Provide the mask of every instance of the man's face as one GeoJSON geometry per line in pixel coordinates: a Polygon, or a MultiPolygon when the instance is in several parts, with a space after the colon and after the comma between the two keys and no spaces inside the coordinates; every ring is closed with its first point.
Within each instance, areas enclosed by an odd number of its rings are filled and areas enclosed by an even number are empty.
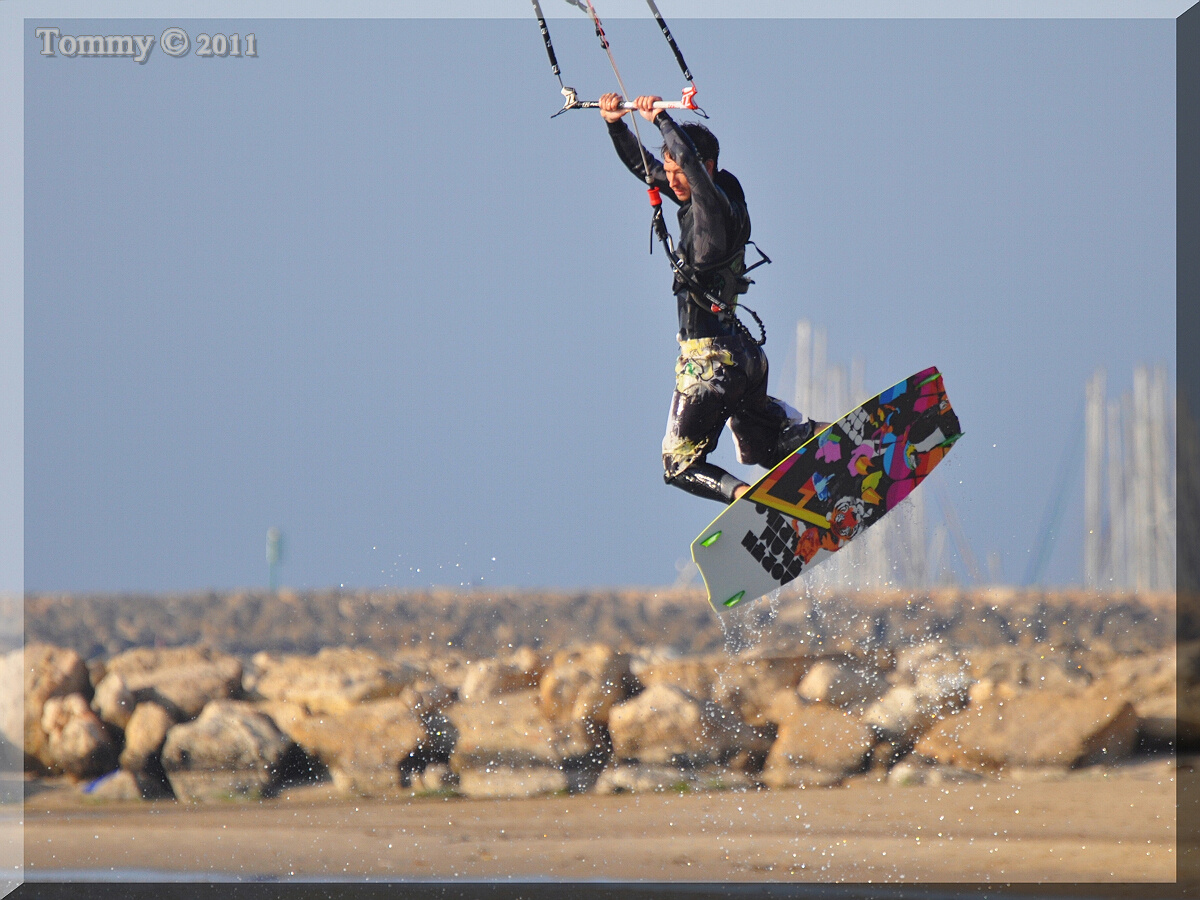
{"type": "MultiPolygon", "coordinates": [[[[669,186],[679,201],[686,202],[690,199],[691,189],[688,179],[679,165],[668,155],[664,152],[664,170],[669,186]]],[[[714,170],[714,164],[710,161],[704,161],[703,165],[711,176],[714,170]]]]}
{"type": "Polygon", "coordinates": [[[665,157],[664,162],[664,171],[670,187],[672,191],[681,202],[685,202],[690,199],[691,189],[688,179],[679,165],[669,157],[665,157]]]}

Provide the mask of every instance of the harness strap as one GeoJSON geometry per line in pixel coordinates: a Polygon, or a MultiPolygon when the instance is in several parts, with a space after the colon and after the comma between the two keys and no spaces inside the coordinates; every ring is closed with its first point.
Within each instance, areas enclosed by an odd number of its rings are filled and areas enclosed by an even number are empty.
{"type": "MultiPolygon", "coordinates": [[[[675,274],[691,289],[688,293],[689,299],[702,309],[717,315],[726,315],[749,341],[760,347],[766,343],[765,325],[755,311],[744,304],[728,305],[698,281],[684,261],[680,259],[663,216],[661,195],[657,188],[653,187],[648,191],[653,208],[651,251],[653,251],[653,237],[657,237],[662,244],[668,260],[675,274]],[[737,316],[737,309],[745,309],[754,319],[760,332],[760,338],[755,338],[737,316]],[[708,302],[707,308],[704,301],[708,302]]],[[[765,261],[769,262],[765,255],[758,251],[765,261]]]]}

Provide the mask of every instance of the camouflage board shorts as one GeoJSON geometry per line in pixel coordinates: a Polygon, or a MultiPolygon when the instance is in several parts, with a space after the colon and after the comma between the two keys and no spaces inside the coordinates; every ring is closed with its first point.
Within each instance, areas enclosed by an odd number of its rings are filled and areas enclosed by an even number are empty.
{"type": "Polygon", "coordinates": [[[664,472],[671,479],[698,461],[703,461],[716,447],[723,427],[729,423],[740,463],[771,468],[807,437],[812,429],[801,414],[787,404],[766,394],[768,365],[763,349],[740,336],[680,339],[680,354],[675,366],[676,382],[662,446],[664,472]]]}

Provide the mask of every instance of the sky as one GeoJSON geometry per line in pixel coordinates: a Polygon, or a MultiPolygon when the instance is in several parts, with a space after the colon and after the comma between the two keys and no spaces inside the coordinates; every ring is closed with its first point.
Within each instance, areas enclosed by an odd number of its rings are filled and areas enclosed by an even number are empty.
{"type": "MultiPolygon", "coordinates": [[[[285,533],[282,583],[299,588],[454,585],[561,587],[669,584],[717,506],[662,485],[659,450],[673,379],[675,315],[666,260],[651,254],[644,188],[621,168],[594,110],[553,114],[562,101],[531,12],[524,19],[45,19],[66,34],[252,33],[257,58],[169,58],[156,43],[147,61],[44,57],[30,18],[24,24],[23,580],[28,591],[176,591],[265,585],[267,528],[285,533]]],[[[1068,501],[1044,580],[1063,585],[1081,579],[1082,466],[1061,474],[1080,422],[1084,383],[1097,366],[1107,366],[1110,397],[1129,389],[1135,364],[1175,365],[1175,27],[1172,19],[687,19],[661,4],[692,70],[727,167],[745,186],[757,241],[772,258],[746,300],[766,321],[775,393],[791,401],[795,322],[804,317],[827,329],[831,361],[865,360],[865,385],[873,393],[931,364],[939,366],[966,435],[930,480],[955,509],[976,557],[999,554],[1002,578],[1020,581],[1053,498],[1065,488],[1068,501]]],[[[605,21],[629,91],[677,95],[684,82],[654,22],[645,15],[605,21]]],[[[564,81],[592,99],[616,82],[587,20],[544,1],[564,81]]],[[[733,462],[727,434],[715,460],[749,476],[733,462]]]]}

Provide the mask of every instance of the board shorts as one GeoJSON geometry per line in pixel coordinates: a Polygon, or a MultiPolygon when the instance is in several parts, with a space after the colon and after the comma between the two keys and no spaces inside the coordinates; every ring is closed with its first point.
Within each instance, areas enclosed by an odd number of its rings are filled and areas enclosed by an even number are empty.
{"type": "Polygon", "coordinates": [[[739,335],[679,340],[680,352],[675,368],[676,380],[662,450],[665,477],[670,480],[715,450],[723,427],[727,422],[733,435],[739,463],[773,467],[811,436],[813,425],[791,406],[767,394],[768,363],[763,349],[739,335]]]}

